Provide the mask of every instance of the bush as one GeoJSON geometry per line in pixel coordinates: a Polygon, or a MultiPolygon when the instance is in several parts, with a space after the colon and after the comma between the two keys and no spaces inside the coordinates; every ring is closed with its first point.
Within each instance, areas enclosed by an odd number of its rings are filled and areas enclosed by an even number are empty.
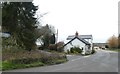
{"type": "Polygon", "coordinates": [[[45,47],[41,46],[37,48],[40,50],[43,50],[44,48],[45,47]]]}
{"type": "Polygon", "coordinates": [[[109,46],[107,45],[105,45],[105,48],[109,48],[109,46]]]}
{"type": "Polygon", "coordinates": [[[57,50],[59,52],[64,52],[64,47],[58,47],[57,50]]]}
{"type": "Polygon", "coordinates": [[[21,68],[25,68],[37,66],[49,65],[54,64],[65,62],[67,59],[66,55],[62,53],[52,52],[52,53],[40,50],[33,50],[29,52],[27,51],[22,52],[24,51],[16,51],[16,53],[10,52],[11,53],[8,52],[3,54],[4,58],[2,59],[3,67],[2,65],[2,70],[14,69],[21,68]]]}
{"type": "Polygon", "coordinates": [[[91,54],[94,54],[96,52],[93,48],[91,54]]]}
{"type": "Polygon", "coordinates": [[[39,66],[43,66],[45,64],[41,62],[35,62],[28,64],[22,64],[18,63],[16,64],[10,61],[3,61],[2,64],[3,65],[2,68],[3,72],[5,70],[17,69],[24,68],[34,67],[39,66]]]}
{"type": "Polygon", "coordinates": [[[82,51],[83,50],[78,47],[73,47],[70,49],[70,53],[81,53],[82,51]]]}
{"type": "Polygon", "coordinates": [[[23,58],[19,59],[15,59],[11,60],[12,63],[17,64],[29,64],[35,62],[40,62],[42,60],[39,58],[23,58]]]}
{"type": "Polygon", "coordinates": [[[50,44],[48,48],[48,49],[57,51],[57,45],[55,44],[50,44]]]}
{"type": "Polygon", "coordinates": [[[57,51],[60,52],[64,52],[64,48],[63,45],[64,47],[64,42],[60,42],[56,43],[57,47],[57,51]]]}
{"type": "Polygon", "coordinates": [[[94,54],[96,52],[93,48],[91,52],[89,51],[84,54],[86,55],[94,54]]]}
{"type": "Polygon", "coordinates": [[[71,51],[67,50],[67,54],[70,54],[70,52],[71,51]]]}

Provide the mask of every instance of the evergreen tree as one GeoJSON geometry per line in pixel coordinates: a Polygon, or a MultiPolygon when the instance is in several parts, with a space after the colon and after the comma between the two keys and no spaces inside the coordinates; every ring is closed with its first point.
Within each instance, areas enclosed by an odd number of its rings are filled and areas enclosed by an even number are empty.
{"type": "Polygon", "coordinates": [[[53,34],[52,36],[51,34],[50,43],[51,44],[55,44],[56,40],[55,39],[55,34],[53,34]]]}
{"type": "Polygon", "coordinates": [[[43,43],[44,48],[48,48],[48,47],[50,43],[51,30],[50,29],[48,24],[45,25],[47,26],[42,27],[45,31],[41,38],[43,43]]]}
{"type": "Polygon", "coordinates": [[[43,43],[43,45],[45,48],[48,48],[48,47],[50,44],[55,44],[55,35],[50,27],[47,23],[46,26],[43,26],[40,31],[42,31],[43,33],[40,32],[40,34],[43,34],[43,35],[40,36],[41,39],[43,43]],[[43,34],[44,33],[44,34],[43,34]]]}
{"type": "Polygon", "coordinates": [[[2,4],[2,28],[3,32],[10,32],[10,33],[13,38],[14,39],[16,40],[16,44],[23,47],[28,50],[31,51],[29,50],[34,49],[35,44],[36,46],[35,42],[37,38],[35,34],[36,34],[35,31],[35,29],[38,27],[35,25],[37,22],[37,18],[34,17],[35,14],[38,8],[37,6],[34,6],[32,2],[5,2],[3,3],[2,4]]]}

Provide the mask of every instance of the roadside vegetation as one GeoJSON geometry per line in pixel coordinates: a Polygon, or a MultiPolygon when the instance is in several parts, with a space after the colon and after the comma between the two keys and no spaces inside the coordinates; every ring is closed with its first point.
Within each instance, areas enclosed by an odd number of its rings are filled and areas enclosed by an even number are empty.
{"type": "Polygon", "coordinates": [[[40,21],[37,21],[43,16],[46,14],[40,15],[35,14],[38,9],[38,6],[33,6],[35,5],[31,2],[2,2],[2,33],[8,34],[11,35],[7,37],[3,36],[2,39],[2,70],[7,70],[23,68],[33,67],[40,66],[57,64],[62,63],[67,61],[66,55],[63,53],[63,49],[62,46],[64,43],[65,42],[60,42],[56,43],[56,33],[54,28],[55,27],[47,24],[44,26],[43,27],[40,21]],[[40,45],[38,46],[36,42],[38,41],[40,45]],[[34,17],[37,15],[38,17],[34,17]]]}
{"type": "Polygon", "coordinates": [[[81,49],[78,47],[73,47],[69,50],[71,51],[67,50],[67,54],[81,54],[82,53],[82,49],[81,49]]]}
{"type": "Polygon", "coordinates": [[[90,55],[95,53],[96,51],[94,49],[90,52],[91,51],[87,51],[84,55],[83,53],[82,55],[83,49],[81,49],[78,47],[72,47],[70,50],[70,52],[68,49],[66,54],[70,54],[81,55],[85,56],[86,55],[90,55]]]}
{"type": "Polygon", "coordinates": [[[25,50],[22,50],[22,48],[20,52],[19,49],[13,49],[12,47],[12,50],[5,50],[3,51],[2,64],[2,70],[9,70],[13,69],[26,68],[40,66],[50,65],[59,64],[67,61],[66,55],[62,53],[54,52],[50,53],[52,52],[48,52],[40,50],[33,50],[29,52],[25,50]]]}
{"type": "Polygon", "coordinates": [[[107,48],[106,50],[118,52],[120,52],[120,49],[116,48],[107,48]]]}
{"type": "Polygon", "coordinates": [[[117,38],[115,35],[111,36],[107,41],[107,44],[109,44],[104,47],[106,47],[106,51],[107,50],[113,51],[120,52],[120,34],[117,38]]]}
{"type": "Polygon", "coordinates": [[[2,70],[8,70],[17,69],[24,68],[35,67],[40,66],[51,65],[58,64],[62,63],[67,62],[67,58],[65,54],[62,50],[64,49],[60,48],[62,44],[62,42],[58,43],[57,44],[58,47],[57,48],[53,46],[54,47],[48,47],[46,50],[45,48],[41,49],[35,49],[30,51],[23,49],[23,48],[16,45],[15,44],[17,43],[10,41],[13,39],[10,37],[8,38],[3,38],[2,43],[3,41],[2,52],[2,70]]]}

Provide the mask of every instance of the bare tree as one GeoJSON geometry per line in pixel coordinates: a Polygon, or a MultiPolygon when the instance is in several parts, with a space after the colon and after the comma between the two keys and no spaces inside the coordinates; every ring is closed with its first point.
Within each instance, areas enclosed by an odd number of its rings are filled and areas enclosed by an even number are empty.
{"type": "Polygon", "coordinates": [[[117,48],[118,46],[118,36],[117,38],[114,34],[113,36],[109,38],[107,42],[110,49],[111,48],[117,48]]]}

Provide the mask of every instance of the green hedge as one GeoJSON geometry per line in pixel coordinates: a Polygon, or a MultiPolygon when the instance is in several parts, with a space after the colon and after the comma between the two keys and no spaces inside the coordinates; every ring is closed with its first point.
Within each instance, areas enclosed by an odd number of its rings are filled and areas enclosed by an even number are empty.
{"type": "Polygon", "coordinates": [[[43,61],[43,59],[41,60],[40,58],[39,62],[37,58],[35,62],[35,58],[34,60],[30,59],[17,59],[10,61],[3,61],[2,64],[2,68],[3,72],[5,70],[17,69],[24,68],[34,67],[48,65],[59,64],[67,61],[67,59],[65,58],[61,58],[63,59],[58,59],[50,60],[46,59],[48,60],[44,59],[43,61]]]}
{"type": "Polygon", "coordinates": [[[9,52],[5,53],[5,51],[3,55],[5,57],[1,57],[3,58],[2,61],[2,70],[8,70],[13,69],[26,68],[30,67],[39,66],[48,65],[61,63],[67,61],[67,59],[66,55],[62,53],[52,52],[47,52],[45,51],[43,52],[35,50],[30,52],[26,51],[22,52],[24,51],[15,52],[17,53],[9,52]]]}
{"type": "Polygon", "coordinates": [[[75,54],[80,53],[83,52],[81,51],[83,50],[78,47],[73,47],[70,49],[70,53],[77,53],[75,54]]]}
{"type": "Polygon", "coordinates": [[[93,48],[92,51],[84,54],[84,57],[86,55],[90,55],[96,53],[96,52],[93,48]]]}

